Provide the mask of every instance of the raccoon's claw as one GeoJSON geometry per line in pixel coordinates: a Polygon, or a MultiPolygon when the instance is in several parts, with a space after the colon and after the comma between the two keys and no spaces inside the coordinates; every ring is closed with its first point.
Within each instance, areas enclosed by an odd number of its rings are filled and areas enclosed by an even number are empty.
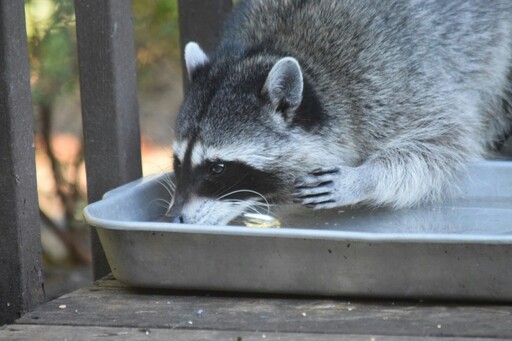
{"type": "Polygon", "coordinates": [[[326,167],[315,169],[306,176],[298,178],[295,182],[295,190],[292,194],[294,203],[298,203],[310,208],[317,209],[326,209],[356,204],[366,199],[369,196],[365,189],[367,188],[367,176],[359,168],[341,166],[339,167],[326,167]]]}
{"type": "MultiPolygon", "coordinates": [[[[308,174],[310,175],[296,179],[295,184],[296,188],[309,188],[320,185],[323,183],[327,183],[332,182],[335,178],[339,176],[338,174],[340,169],[337,167],[326,167],[324,168],[318,168],[308,174]]],[[[310,193],[313,194],[318,194],[316,193],[310,193]]]]}
{"type": "Polygon", "coordinates": [[[311,208],[322,208],[326,205],[329,206],[336,205],[333,197],[334,181],[336,177],[338,177],[339,167],[328,167],[326,168],[322,168],[316,169],[305,176],[297,179],[295,183],[295,190],[292,194],[295,203],[301,204],[311,208]]]}
{"type": "Polygon", "coordinates": [[[336,202],[332,201],[329,201],[327,202],[315,204],[309,204],[305,205],[306,207],[314,209],[329,209],[333,208],[338,207],[338,203],[337,205],[336,202]]]}
{"type": "MultiPolygon", "coordinates": [[[[312,188],[304,188],[298,189],[291,195],[294,197],[293,202],[295,203],[304,205],[311,208],[318,208],[317,205],[336,203],[331,193],[328,189],[320,187],[314,187],[312,188]],[[316,193],[318,194],[311,194],[316,193]]],[[[332,183],[328,184],[328,185],[332,186],[332,183]]]]}
{"type": "Polygon", "coordinates": [[[323,195],[329,194],[331,191],[333,186],[334,186],[332,181],[322,183],[313,187],[297,186],[295,191],[292,194],[293,197],[301,199],[303,198],[316,197],[323,195]]]}
{"type": "Polygon", "coordinates": [[[318,168],[309,173],[309,174],[317,176],[327,174],[339,173],[340,169],[339,167],[321,167],[323,168],[318,168]]]}

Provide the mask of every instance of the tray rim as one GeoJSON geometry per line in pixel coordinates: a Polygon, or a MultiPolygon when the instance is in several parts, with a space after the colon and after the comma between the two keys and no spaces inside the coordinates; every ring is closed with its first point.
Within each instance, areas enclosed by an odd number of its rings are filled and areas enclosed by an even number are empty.
{"type": "MultiPolygon", "coordinates": [[[[288,227],[274,228],[258,228],[232,225],[226,226],[179,224],[160,222],[134,221],[124,221],[100,218],[91,213],[90,210],[124,191],[168,175],[168,173],[161,173],[143,177],[113,189],[105,193],[102,200],[87,205],[83,211],[86,222],[90,225],[100,229],[121,231],[158,232],[219,235],[252,237],[295,238],[361,242],[412,243],[441,243],[452,244],[456,243],[469,244],[494,244],[499,245],[512,244],[512,234],[502,235],[470,234],[434,233],[361,232],[337,230],[327,230],[311,228],[292,228],[288,227]],[[117,226],[121,221],[124,226],[117,226]]],[[[488,167],[492,161],[493,166],[502,167],[511,167],[512,162],[503,160],[473,162],[482,167],[488,167]]]]}
{"type": "Polygon", "coordinates": [[[100,229],[130,232],[134,231],[143,232],[202,234],[235,236],[256,237],[310,239],[331,240],[336,241],[404,243],[437,243],[452,244],[456,243],[465,244],[492,244],[499,245],[508,244],[512,245],[512,235],[455,234],[441,233],[390,233],[362,232],[298,228],[254,228],[242,226],[223,226],[180,224],[157,222],[144,222],[143,227],[139,221],[131,222],[123,220],[123,227],[117,226],[119,221],[94,217],[89,211],[89,206],[84,209],[84,215],[88,224],[100,229]]]}

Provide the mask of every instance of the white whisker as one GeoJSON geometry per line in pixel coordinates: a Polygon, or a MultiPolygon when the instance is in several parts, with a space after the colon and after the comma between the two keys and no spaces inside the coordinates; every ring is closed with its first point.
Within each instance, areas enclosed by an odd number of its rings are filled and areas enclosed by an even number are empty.
{"type": "Polygon", "coordinates": [[[150,205],[154,204],[160,206],[158,207],[168,208],[170,204],[170,201],[164,200],[166,199],[158,198],[153,200],[150,203],[150,205]]]}
{"type": "Polygon", "coordinates": [[[249,193],[254,194],[263,199],[264,200],[267,207],[267,211],[269,212],[269,209],[270,205],[267,199],[261,193],[251,190],[236,190],[223,195],[217,198],[217,200],[222,200],[222,199],[227,197],[228,196],[239,193],[249,193]]]}
{"type": "Polygon", "coordinates": [[[266,207],[260,203],[256,202],[253,205],[253,202],[249,202],[241,200],[224,200],[223,202],[231,203],[232,204],[236,206],[241,206],[245,208],[250,210],[255,213],[262,214],[264,214],[259,211],[257,207],[260,206],[267,208],[267,212],[268,211],[268,207],[266,207]]]}
{"type": "Polygon", "coordinates": [[[166,183],[162,180],[158,180],[158,183],[164,187],[166,191],[167,192],[171,195],[172,195],[174,191],[173,190],[173,189],[169,187],[167,183],[166,183]]]}
{"type": "Polygon", "coordinates": [[[158,180],[158,183],[163,186],[166,191],[169,195],[170,199],[169,201],[163,199],[159,199],[161,200],[167,204],[167,205],[163,207],[168,209],[165,214],[166,216],[168,215],[170,210],[174,203],[175,197],[175,193],[176,187],[171,178],[169,174],[164,174],[162,178],[158,180]]]}
{"type": "Polygon", "coordinates": [[[246,203],[250,202],[252,206],[262,206],[266,208],[267,207],[272,205],[268,205],[265,203],[260,202],[256,201],[236,199],[225,199],[221,201],[225,202],[242,203],[246,203]]]}
{"type": "Polygon", "coordinates": [[[171,176],[168,174],[164,174],[159,182],[161,184],[167,188],[173,191],[174,191],[176,187],[174,183],[171,179],[171,176]]]}

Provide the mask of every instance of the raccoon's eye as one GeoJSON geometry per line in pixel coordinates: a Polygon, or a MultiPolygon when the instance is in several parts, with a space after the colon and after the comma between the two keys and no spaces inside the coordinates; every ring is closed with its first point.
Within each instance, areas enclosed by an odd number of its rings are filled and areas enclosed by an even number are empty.
{"type": "Polygon", "coordinates": [[[221,163],[213,163],[210,167],[210,173],[214,175],[218,175],[222,173],[225,169],[225,164],[221,163]]]}

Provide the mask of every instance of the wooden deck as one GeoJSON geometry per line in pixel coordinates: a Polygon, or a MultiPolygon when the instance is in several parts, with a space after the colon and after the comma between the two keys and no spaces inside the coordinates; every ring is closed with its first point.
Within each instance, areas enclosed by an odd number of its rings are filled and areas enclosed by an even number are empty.
{"type": "Polygon", "coordinates": [[[447,340],[460,339],[483,340],[512,339],[512,305],[462,303],[431,303],[408,301],[378,301],[296,297],[270,297],[250,295],[230,295],[217,293],[177,292],[157,290],[136,290],[125,286],[111,277],[96,282],[94,286],[81,289],[44,304],[17,320],[15,324],[0,327],[0,340],[135,340],[150,339],[173,340],[344,340],[447,340]]]}

